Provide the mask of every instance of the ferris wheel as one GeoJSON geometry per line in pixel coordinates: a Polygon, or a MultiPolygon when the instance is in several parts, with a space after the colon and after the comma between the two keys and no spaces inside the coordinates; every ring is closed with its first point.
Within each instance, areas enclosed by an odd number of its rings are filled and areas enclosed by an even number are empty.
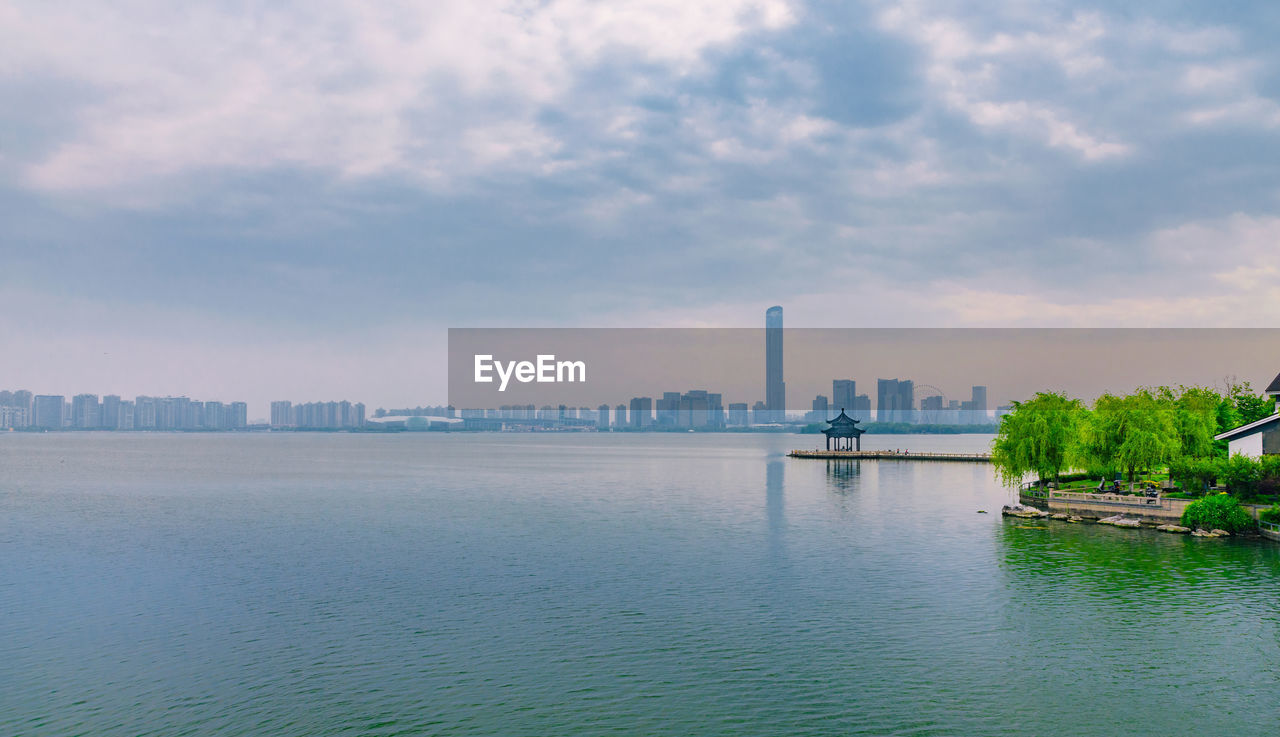
{"type": "Polygon", "coordinates": [[[944,392],[940,389],[934,386],[926,384],[915,384],[913,390],[913,402],[918,406],[920,400],[927,397],[934,396],[941,396],[944,406],[947,404],[948,400],[944,392]]]}
{"type": "Polygon", "coordinates": [[[924,410],[921,406],[921,399],[936,396],[941,397],[941,404],[940,411],[948,408],[948,399],[942,390],[934,386],[926,384],[915,384],[913,388],[913,408],[920,412],[918,421],[924,424],[941,423],[941,418],[933,415],[936,410],[932,411],[924,410]]]}

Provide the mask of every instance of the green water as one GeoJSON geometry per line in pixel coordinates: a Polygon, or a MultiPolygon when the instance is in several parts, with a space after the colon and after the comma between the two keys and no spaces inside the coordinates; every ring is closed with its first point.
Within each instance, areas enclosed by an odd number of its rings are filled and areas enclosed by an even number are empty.
{"type": "MultiPolygon", "coordinates": [[[[1200,539],[1095,526],[1003,520],[997,510],[1009,497],[982,464],[787,460],[784,450],[813,444],[808,436],[678,435],[212,435],[92,434],[0,435],[0,735],[975,735],[1262,734],[1274,730],[1280,707],[1280,545],[1260,541],[1200,539]]],[[[980,450],[990,438],[867,436],[865,447],[980,450]]]]}

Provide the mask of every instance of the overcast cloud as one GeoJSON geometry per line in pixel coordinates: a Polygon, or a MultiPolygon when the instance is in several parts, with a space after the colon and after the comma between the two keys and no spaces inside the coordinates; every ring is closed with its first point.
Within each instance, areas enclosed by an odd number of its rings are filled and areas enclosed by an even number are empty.
{"type": "Polygon", "coordinates": [[[50,392],[183,393],[206,399],[248,399],[259,417],[270,399],[361,399],[376,407],[444,400],[444,330],[449,326],[758,325],[770,303],[784,304],[791,326],[904,325],[1273,326],[1280,322],[1280,58],[1280,9],[1272,4],[880,3],[754,1],[325,3],[0,2],[0,384],[50,392]]]}

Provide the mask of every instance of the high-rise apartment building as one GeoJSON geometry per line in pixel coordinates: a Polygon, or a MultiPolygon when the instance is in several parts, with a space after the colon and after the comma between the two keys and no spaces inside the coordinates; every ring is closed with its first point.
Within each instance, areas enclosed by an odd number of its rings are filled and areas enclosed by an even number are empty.
{"type": "Polygon", "coordinates": [[[74,397],[72,401],[72,425],[79,429],[97,429],[101,427],[101,408],[97,394],[81,394],[74,397]]]}
{"type": "Polygon", "coordinates": [[[63,419],[65,399],[64,395],[38,395],[33,398],[33,414],[31,426],[44,429],[61,429],[63,425],[63,419]]]}

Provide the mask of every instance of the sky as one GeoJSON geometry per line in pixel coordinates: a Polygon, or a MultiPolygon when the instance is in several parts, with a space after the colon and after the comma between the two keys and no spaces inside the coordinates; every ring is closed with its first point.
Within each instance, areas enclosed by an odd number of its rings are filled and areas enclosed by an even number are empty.
{"type": "Polygon", "coordinates": [[[19,2],[0,0],[0,385],[43,393],[185,394],[194,398],[249,401],[252,417],[265,416],[268,401],[348,399],[388,407],[444,402],[446,328],[549,326],[760,326],[767,306],[782,304],[789,327],[1273,326],[1280,322],[1280,6],[1270,3],[789,2],[785,0],[465,2],[19,2]]]}

